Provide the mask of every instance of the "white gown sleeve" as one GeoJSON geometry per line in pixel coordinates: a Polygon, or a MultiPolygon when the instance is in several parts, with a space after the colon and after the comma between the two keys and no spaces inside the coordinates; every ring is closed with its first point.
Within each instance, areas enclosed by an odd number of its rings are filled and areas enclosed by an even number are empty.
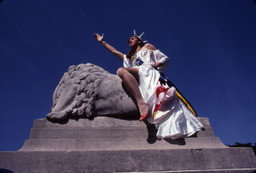
{"type": "Polygon", "coordinates": [[[133,67],[132,62],[131,60],[126,57],[126,55],[124,55],[123,60],[123,66],[129,68],[133,67]]]}
{"type": "Polygon", "coordinates": [[[158,70],[161,72],[163,72],[168,68],[169,62],[169,58],[159,50],[155,52],[155,62],[161,62],[163,65],[159,67],[158,66],[158,70]]]}

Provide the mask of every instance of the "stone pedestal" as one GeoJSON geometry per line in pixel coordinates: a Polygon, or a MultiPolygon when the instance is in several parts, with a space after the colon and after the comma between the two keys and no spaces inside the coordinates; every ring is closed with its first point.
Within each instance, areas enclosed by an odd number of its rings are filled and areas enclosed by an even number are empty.
{"type": "Polygon", "coordinates": [[[207,118],[198,118],[204,126],[204,130],[200,131],[195,136],[181,140],[158,140],[154,137],[155,131],[153,127],[147,127],[143,122],[123,120],[106,117],[97,117],[92,121],[87,119],[71,120],[64,124],[52,123],[44,119],[35,120],[29,138],[19,151],[0,152],[0,169],[2,172],[29,173],[65,173],[104,172],[183,172],[254,172],[256,169],[256,161],[255,156],[251,148],[230,148],[226,146],[215,136],[207,118]]]}

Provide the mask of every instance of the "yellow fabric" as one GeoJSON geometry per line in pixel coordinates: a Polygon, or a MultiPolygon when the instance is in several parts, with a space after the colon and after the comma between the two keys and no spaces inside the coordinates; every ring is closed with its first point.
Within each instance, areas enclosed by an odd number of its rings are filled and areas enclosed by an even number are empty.
{"type": "Polygon", "coordinates": [[[180,103],[182,101],[186,106],[194,115],[195,116],[197,117],[197,115],[195,111],[189,103],[183,96],[180,92],[176,90],[176,93],[179,98],[180,103]]]}
{"type": "Polygon", "coordinates": [[[153,117],[155,120],[156,113],[158,112],[154,112],[153,117]]]}

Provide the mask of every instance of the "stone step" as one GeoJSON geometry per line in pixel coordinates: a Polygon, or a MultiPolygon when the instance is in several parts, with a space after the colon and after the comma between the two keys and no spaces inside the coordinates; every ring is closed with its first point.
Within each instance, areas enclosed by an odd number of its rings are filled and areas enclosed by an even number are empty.
{"type": "Polygon", "coordinates": [[[216,172],[221,172],[229,170],[229,173],[237,172],[239,169],[241,173],[250,172],[254,172],[256,169],[256,160],[251,148],[240,147],[238,148],[230,148],[186,149],[157,150],[116,150],[94,151],[27,151],[5,152],[0,152],[0,168],[17,173],[24,173],[22,172],[31,173],[68,173],[75,172],[79,173],[86,172],[94,173],[115,172],[146,172],[150,173],[155,172],[189,172],[191,169],[194,172],[209,172],[209,170],[213,170],[216,172]]]}
{"type": "Polygon", "coordinates": [[[96,117],[92,120],[86,119],[81,119],[77,120],[71,119],[66,122],[54,123],[47,120],[45,118],[41,119],[37,119],[34,121],[33,128],[48,128],[46,129],[53,128],[61,128],[59,129],[68,128],[83,128],[90,127],[94,128],[101,127],[125,127],[143,127],[147,126],[142,122],[137,121],[139,120],[126,120],[108,117],[96,117]]]}
{"type": "Polygon", "coordinates": [[[29,139],[83,139],[94,138],[92,139],[98,138],[102,139],[103,138],[142,138],[146,139],[147,137],[147,131],[146,127],[142,127],[144,128],[127,128],[123,129],[119,128],[90,128],[76,129],[72,128],[58,129],[45,129],[34,128],[31,130],[29,139]]]}
{"type": "Polygon", "coordinates": [[[0,172],[13,172],[17,173],[21,172],[32,173],[53,173],[88,172],[92,173],[117,172],[173,172],[177,171],[182,172],[225,172],[234,173],[239,171],[242,173],[256,171],[256,158],[251,148],[231,148],[224,145],[214,134],[207,118],[199,118],[206,130],[200,131],[196,137],[192,137],[176,140],[157,140],[152,136],[148,137],[148,129],[145,124],[137,121],[127,121],[104,117],[97,117],[93,122],[86,119],[72,120],[61,124],[57,123],[52,123],[44,119],[35,120],[30,139],[25,141],[24,145],[19,151],[9,152],[0,152],[0,172]]]}
{"type": "MultiPolygon", "coordinates": [[[[128,127],[121,128],[117,127],[111,128],[113,127],[96,127],[94,128],[90,127],[87,127],[83,128],[67,128],[63,129],[57,128],[49,128],[51,129],[43,128],[32,128],[30,134],[30,139],[75,139],[96,138],[146,138],[148,135],[148,133],[153,133],[153,130],[149,131],[148,132],[147,127],[128,127]]],[[[215,137],[213,131],[209,126],[205,126],[205,128],[197,133],[197,137],[215,137]]]]}
{"type": "Polygon", "coordinates": [[[84,150],[88,151],[92,150],[96,151],[111,150],[130,150],[161,149],[165,150],[166,149],[186,149],[191,148],[197,149],[210,148],[228,148],[220,140],[220,139],[215,137],[211,138],[194,138],[190,137],[192,138],[188,138],[176,140],[161,140],[149,141],[145,138],[105,138],[99,139],[101,138],[95,139],[32,139],[26,140],[23,146],[19,151],[65,151],[69,150],[76,151],[84,151],[84,150]]]}
{"type": "MultiPolygon", "coordinates": [[[[54,123],[50,122],[45,119],[39,119],[34,121],[34,124],[30,134],[30,139],[58,139],[62,138],[67,139],[73,139],[78,138],[76,139],[91,138],[109,138],[111,137],[116,138],[121,137],[134,138],[144,138],[156,131],[151,128],[148,128],[143,122],[135,121],[130,121],[117,119],[106,117],[97,117],[92,121],[85,119],[80,119],[79,121],[73,120],[69,120],[68,122],[60,124],[61,123],[54,123]]],[[[198,118],[202,123],[205,128],[197,133],[197,137],[213,137],[215,136],[212,128],[211,127],[207,118],[198,118]]]]}
{"type": "MultiPolygon", "coordinates": [[[[122,128],[127,127],[146,127],[145,123],[141,122],[137,120],[126,120],[108,117],[96,117],[92,120],[86,119],[81,119],[77,120],[71,119],[69,121],[60,123],[54,123],[49,121],[44,118],[42,119],[38,119],[34,121],[33,128],[48,128],[46,129],[53,128],[81,128],[90,127],[94,128],[99,127],[110,127],[114,128],[118,127],[122,128]]],[[[209,127],[210,127],[210,124],[208,118],[201,117],[197,117],[198,119],[204,126],[209,127]]]]}

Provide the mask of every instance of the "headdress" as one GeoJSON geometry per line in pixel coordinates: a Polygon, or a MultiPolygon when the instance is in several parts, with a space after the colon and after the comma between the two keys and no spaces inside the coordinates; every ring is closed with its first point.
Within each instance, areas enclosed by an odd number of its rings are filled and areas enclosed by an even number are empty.
{"type": "Polygon", "coordinates": [[[135,29],[133,35],[134,36],[138,38],[144,42],[145,43],[149,41],[143,41],[141,37],[144,35],[144,32],[138,36],[136,33],[135,29]]]}

